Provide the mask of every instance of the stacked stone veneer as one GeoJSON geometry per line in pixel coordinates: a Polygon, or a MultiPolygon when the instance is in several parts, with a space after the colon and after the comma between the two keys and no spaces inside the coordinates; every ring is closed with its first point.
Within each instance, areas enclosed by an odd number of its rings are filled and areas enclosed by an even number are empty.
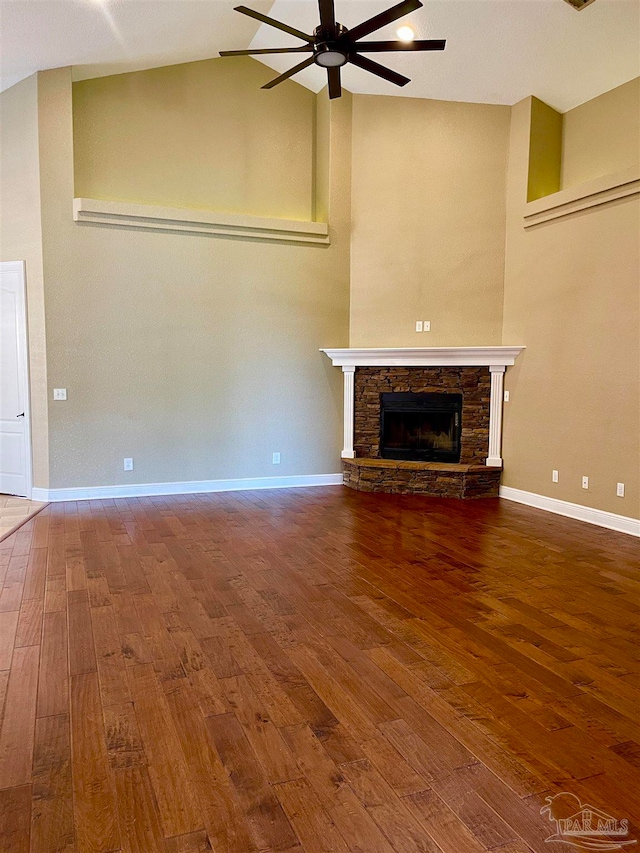
{"type": "Polygon", "coordinates": [[[381,394],[389,392],[438,393],[462,393],[463,399],[460,464],[484,464],[488,453],[489,429],[490,375],[488,367],[362,367],[355,370],[354,446],[356,457],[380,458],[380,444],[381,394]]]}
{"type": "Polygon", "coordinates": [[[460,465],[453,463],[435,463],[378,459],[356,459],[343,459],[343,484],[355,490],[370,492],[384,492],[398,494],[419,494],[439,497],[471,499],[478,498],[497,497],[502,469],[478,465],[460,465]]]}

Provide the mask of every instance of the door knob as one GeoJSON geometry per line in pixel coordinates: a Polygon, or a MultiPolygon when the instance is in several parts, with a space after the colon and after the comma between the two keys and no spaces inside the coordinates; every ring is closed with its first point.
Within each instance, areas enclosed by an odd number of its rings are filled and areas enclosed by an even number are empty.
{"type": "Polygon", "coordinates": [[[25,412],[21,413],[16,416],[18,418],[25,417],[25,412]]]}

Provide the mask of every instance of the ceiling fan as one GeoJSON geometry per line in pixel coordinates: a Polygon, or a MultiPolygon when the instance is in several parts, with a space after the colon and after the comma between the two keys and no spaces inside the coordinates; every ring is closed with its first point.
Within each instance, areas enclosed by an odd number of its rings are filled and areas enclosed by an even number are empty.
{"type": "Polygon", "coordinates": [[[398,86],[406,86],[410,79],[360,54],[394,51],[424,51],[445,50],[446,40],[372,41],[358,41],[363,37],[422,7],[420,0],[406,0],[367,20],[350,30],[335,21],[334,0],[319,0],[320,23],[312,36],[244,6],[237,6],[234,10],[303,40],[305,44],[299,47],[227,51],[221,51],[220,56],[261,55],[287,53],[311,53],[308,58],[263,86],[264,89],[270,89],[307,67],[314,64],[327,69],[329,98],[341,97],[341,84],[340,67],[349,62],[398,86]]]}

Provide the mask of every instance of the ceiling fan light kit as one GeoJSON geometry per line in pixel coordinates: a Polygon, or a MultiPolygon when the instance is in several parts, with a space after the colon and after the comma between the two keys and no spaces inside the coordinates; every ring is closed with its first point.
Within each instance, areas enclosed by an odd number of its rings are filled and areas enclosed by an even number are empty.
{"type": "Polygon", "coordinates": [[[310,53],[311,55],[295,66],[266,84],[261,88],[270,89],[307,67],[314,64],[327,70],[329,99],[341,97],[341,83],[340,68],[349,62],[398,86],[406,86],[410,79],[360,54],[399,51],[443,51],[446,45],[445,39],[423,40],[404,39],[400,41],[360,41],[360,39],[422,7],[420,0],[405,0],[349,30],[335,20],[334,0],[319,0],[320,24],[311,35],[243,6],[237,6],[235,10],[302,40],[305,44],[298,47],[249,50],[221,51],[220,56],[258,55],[294,53],[310,53]]]}
{"type": "Polygon", "coordinates": [[[319,42],[314,53],[314,62],[318,65],[325,68],[340,67],[348,62],[348,56],[346,52],[337,49],[332,44],[325,42],[319,42]]]}

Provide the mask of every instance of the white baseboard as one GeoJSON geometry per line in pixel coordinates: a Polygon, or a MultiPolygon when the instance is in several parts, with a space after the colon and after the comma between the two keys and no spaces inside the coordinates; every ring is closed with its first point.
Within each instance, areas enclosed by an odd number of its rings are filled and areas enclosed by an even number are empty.
{"type": "Polygon", "coordinates": [[[343,474],[332,474],[306,475],[184,482],[159,483],[94,487],[60,488],[54,489],[32,488],[32,500],[53,502],[118,498],[190,494],[214,492],[292,488],[337,485],[343,484],[343,474]]]}
{"type": "Polygon", "coordinates": [[[640,537],[640,520],[612,513],[530,492],[501,485],[499,492],[500,497],[567,517],[603,527],[619,532],[640,537]]]}

